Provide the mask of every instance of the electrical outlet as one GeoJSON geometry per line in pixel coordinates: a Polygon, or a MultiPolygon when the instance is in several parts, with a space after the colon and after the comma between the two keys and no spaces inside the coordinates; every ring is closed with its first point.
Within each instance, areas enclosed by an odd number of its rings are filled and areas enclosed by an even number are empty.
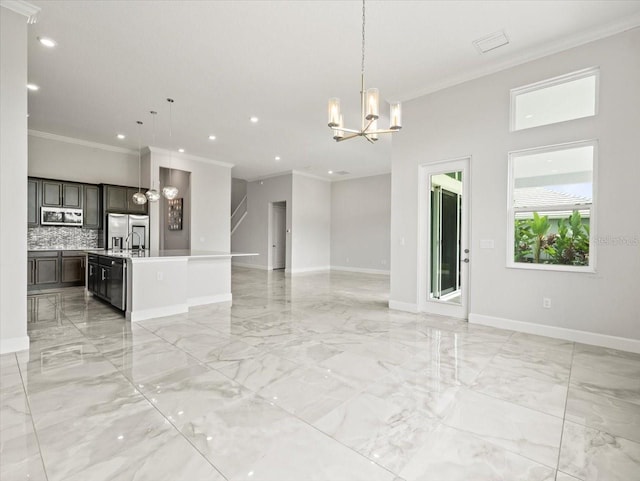
{"type": "Polygon", "coordinates": [[[162,281],[163,279],[163,272],[161,271],[157,271],[157,279],[158,281],[162,281]]]}
{"type": "Polygon", "coordinates": [[[550,309],[551,307],[551,299],[549,298],[543,298],[543,308],[550,309]]]}
{"type": "Polygon", "coordinates": [[[346,263],[349,263],[350,262],[350,258],[348,257],[346,257],[346,263]]]}

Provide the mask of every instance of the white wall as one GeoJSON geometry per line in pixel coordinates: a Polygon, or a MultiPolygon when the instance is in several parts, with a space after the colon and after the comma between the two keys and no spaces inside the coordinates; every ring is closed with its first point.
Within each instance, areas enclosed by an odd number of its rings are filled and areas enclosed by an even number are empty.
{"type": "MultiPolygon", "coordinates": [[[[233,265],[246,265],[266,269],[270,269],[269,257],[271,252],[271,238],[269,230],[270,204],[282,201],[286,202],[286,226],[287,230],[292,230],[292,174],[286,174],[247,183],[247,215],[231,237],[231,252],[256,252],[259,256],[237,258],[233,259],[233,265]]],[[[290,271],[292,264],[291,235],[287,233],[286,260],[286,269],[290,271]]]]}
{"type": "Polygon", "coordinates": [[[332,268],[370,272],[389,273],[390,245],[391,193],[391,174],[385,174],[349,180],[333,182],[331,186],[331,264],[332,268]]]}
{"type": "Polygon", "coordinates": [[[403,105],[404,128],[393,140],[391,247],[391,301],[415,306],[418,302],[417,268],[418,165],[471,155],[471,254],[470,319],[480,321],[511,320],[529,323],[522,328],[539,328],[548,333],[560,333],[559,328],[640,340],[640,247],[640,221],[638,217],[638,182],[640,178],[637,137],[640,128],[640,28],[534,61],[407,102],[403,105]],[[512,247],[506,238],[507,155],[509,151],[584,139],[599,139],[596,235],[603,239],[608,236],[626,239],[629,243],[597,242],[597,273],[593,274],[506,269],[506,250],[512,247]],[[598,116],[509,133],[509,89],[592,66],[601,68],[598,116]],[[479,249],[479,239],[494,239],[495,249],[479,249]],[[542,296],[552,298],[552,309],[542,309],[542,296]]]}
{"type": "Polygon", "coordinates": [[[31,176],[99,184],[104,183],[119,185],[137,186],[138,180],[138,154],[127,153],[127,150],[108,146],[90,146],[90,143],[64,137],[32,132],[29,136],[29,152],[28,175],[31,176]]]}
{"type": "Polygon", "coordinates": [[[330,182],[294,173],[292,180],[292,255],[291,272],[293,273],[325,269],[330,268],[330,240],[331,218],[331,186],[330,182]]]}
{"type": "Polygon", "coordinates": [[[29,348],[26,313],[27,277],[27,181],[27,90],[25,86],[27,82],[27,17],[0,7],[0,217],[1,221],[0,232],[0,353],[11,352],[29,348]]]}
{"type": "MultiPolygon", "coordinates": [[[[191,249],[224,252],[230,252],[230,224],[231,172],[232,164],[228,164],[185,154],[174,154],[170,156],[168,151],[149,146],[143,154],[143,183],[155,186],[161,193],[160,169],[169,167],[190,173],[191,214],[190,218],[191,228],[190,233],[191,249]]],[[[150,204],[151,248],[156,250],[159,246],[160,226],[159,218],[160,214],[159,203],[167,201],[161,197],[160,201],[150,204]]]]}

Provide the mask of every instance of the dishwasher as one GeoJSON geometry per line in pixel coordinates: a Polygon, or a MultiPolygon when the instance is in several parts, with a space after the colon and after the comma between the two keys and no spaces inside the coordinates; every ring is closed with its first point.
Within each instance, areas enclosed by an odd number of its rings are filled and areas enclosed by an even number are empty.
{"type": "Polygon", "coordinates": [[[110,259],[111,270],[109,279],[110,289],[110,300],[111,304],[118,309],[124,311],[126,308],[126,292],[127,286],[126,277],[126,267],[127,269],[126,259],[114,259],[110,259]]]}

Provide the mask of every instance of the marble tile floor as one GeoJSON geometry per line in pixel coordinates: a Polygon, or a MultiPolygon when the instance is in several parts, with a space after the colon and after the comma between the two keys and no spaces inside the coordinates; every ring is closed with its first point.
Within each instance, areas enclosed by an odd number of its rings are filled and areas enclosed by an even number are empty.
{"type": "Polygon", "coordinates": [[[446,318],[387,310],[388,277],[338,272],[285,277],[283,273],[233,268],[234,307],[200,306],[185,314],[130,324],[108,306],[85,296],[81,288],[35,293],[29,298],[30,351],[0,356],[0,479],[64,481],[136,480],[411,481],[544,481],[640,481],[640,355],[474,325],[446,318]]]}

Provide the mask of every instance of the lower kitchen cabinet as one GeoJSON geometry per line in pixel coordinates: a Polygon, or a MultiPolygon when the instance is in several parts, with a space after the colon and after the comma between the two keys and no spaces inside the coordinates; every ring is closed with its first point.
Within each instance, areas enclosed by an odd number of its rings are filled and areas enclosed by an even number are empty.
{"type": "Polygon", "coordinates": [[[61,262],[61,283],[73,283],[77,285],[83,285],[85,278],[85,256],[69,255],[63,252],[61,262]]]}
{"type": "Polygon", "coordinates": [[[85,284],[85,255],[80,255],[78,251],[28,251],[28,289],[49,289],[63,287],[80,286],[85,284]]]}

